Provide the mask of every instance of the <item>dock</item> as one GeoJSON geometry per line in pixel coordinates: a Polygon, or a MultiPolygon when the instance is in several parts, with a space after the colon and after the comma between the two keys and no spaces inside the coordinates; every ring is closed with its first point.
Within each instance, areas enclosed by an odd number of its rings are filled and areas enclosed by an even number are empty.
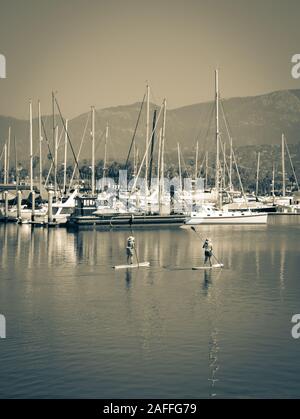
{"type": "Polygon", "coordinates": [[[140,228],[163,227],[177,227],[183,225],[185,220],[186,216],[182,215],[136,215],[132,216],[127,214],[126,215],[106,216],[95,216],[91,215],[81,216],[71,216],[67,223],[67,227],[94,226],[101,227],[106,229],[117,228],[140,228]]]}

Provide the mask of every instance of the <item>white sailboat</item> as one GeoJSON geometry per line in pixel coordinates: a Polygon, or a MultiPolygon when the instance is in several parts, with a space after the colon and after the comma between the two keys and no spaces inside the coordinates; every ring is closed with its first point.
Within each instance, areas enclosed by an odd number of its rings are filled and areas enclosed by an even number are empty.
{"type": "Polygon", "coordinates": [[[236,211],[232,212],[227,210],[222,209],[222,197],[220,173],[221,168],[220,161],[220,137],[219,114],[219,90],[218,69],[215,72],[215,95],[216,117],[216,143],[217,145],[216,162],[215,187],[217,196],[218,197],[217,202],[219,202],[219,208],[212,205],[202,205],[195,208],[195,209],[186,220],[185,225],[211,224],[267,224],[268,213],[254,212],[249,210],[245,211],[236,211]]]}
{"type": "Polygon", "coordinates": [[[256,213],[249,210],[241,212],[242,211],[237,211],[219,210],[215,207],[202,205],[197,211],[191,213],[191,216],[186,220],[185,225],[214,224],[267,224],[268,213],[256,213]]]}

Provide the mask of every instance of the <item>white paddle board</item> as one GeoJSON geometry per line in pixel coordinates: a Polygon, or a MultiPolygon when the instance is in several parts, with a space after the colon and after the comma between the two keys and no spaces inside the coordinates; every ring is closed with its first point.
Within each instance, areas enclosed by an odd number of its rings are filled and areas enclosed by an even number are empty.
{"type": "Polygon", "coordinates": [[[209,269],[222,268],[225,266],[222,264],[215,264],[211,266],[204,266],[194,267],[191,269],[196,270],[202,270],[209,269]]]}
{"type": "Polygon", "coordinates": [[[114,266],[113,268],[116,269],[127,269],[143,267],[148,267],[150,266],[150,262],[141,262],[138,264],[121,265],[114,266]]]}

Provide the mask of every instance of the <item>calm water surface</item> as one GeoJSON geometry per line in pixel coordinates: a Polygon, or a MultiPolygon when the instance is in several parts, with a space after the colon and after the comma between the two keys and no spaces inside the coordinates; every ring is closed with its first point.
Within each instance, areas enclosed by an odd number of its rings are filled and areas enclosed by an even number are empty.
{"type": "Polygon", "coordinates": [[[128,231],[113,231],[81,230],[75,233],[62,229],[32,229],[28,226],[0,225],[0,312],[7,317],[7,339],[0,339],[0,397],[18,398],[33,397],[146,398],[260,397],[300,397],[300,341],[291,338],[291,316],[300,312],[299,244],[300,232],[299,217],[284,217],[273,218],[268,226],[221,226],[201,227],[197,230],[203,237],[208,236],[213,240],[216,255],[226,266],[222,271],[191,271],[193,266],[202,264],[202,243],[191,230],[178,229],[135,231],[140,260],[150,260],[152,269],[114,271],[111,267],[125,262],[124,248],[128,231]]]}

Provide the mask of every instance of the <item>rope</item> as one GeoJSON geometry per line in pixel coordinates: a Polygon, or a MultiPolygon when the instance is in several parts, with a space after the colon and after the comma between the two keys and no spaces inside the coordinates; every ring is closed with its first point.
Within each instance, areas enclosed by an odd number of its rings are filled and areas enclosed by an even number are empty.
{"type": "Polygon", "coordinates": [[[158,124],[163,107],[163,105],[162,104],[158,114],[155,126],[152,131],[150,137],[149,137],[150,139],[148,143],[141,163],[136,177],[133,184],[131,192],[129,197],[131,196],[134,191],[143,166],[148,152],[149,146],[150,146],[153,133],[155,132],[158,124]]]}
{"type": "Polygon", "coordinates": [[[125,168],[127,168],[129,159],[130,157],[131,152],[134,142],[134,141],[136,134],[137,130],[141,115],[142,111],[146,96],[146,92],[143,97],[143,98],[139,112],[137,120],[134,131],[133,136],[132,138],[130,147],[128,153],[125,165],[125,168]]]}
{"type": "Polygon", "coordinates": [[[78,169],[80,178],[82,179],[82,177],[78,162],[78,161],[75,154],[74,150],[69,134],[68,129],[67,131],[65,121],[64,119],[61,112],[60,107],[56,98],[53,93],[53,96],[58,110],[60,115],[63,127],[68,139],[70,146],[75,162],[76,165],[78,169]]]}
{"type": "MultiPolygon", "coordinates": [[[[89,112],[88,115],[84,130],[81,140],[80,146],[79,149],[77,156],[77,158],[78,160],[81,152],[81,150],[83,143],[83,141],[85,137],[86,132],[90,117],[90,116],[89,112]]],[[[77,167],[75,166],[73,170],[72,176],[69,183],[68,194],[70,191],[71,187],[76,171],[76,167],[77,169],[78,167],[79,173],[80,175],[80,170],[78,164],[77,167]]]]}
{"type": "MultiPolygon", "coordinates": [[[[50,157],[51,158],[54,169],[55,169],[56,166],[55,165],[54,160],[52,155],[51,150],[48,139],[43,118],[41,118],[41,121],[42,127],[46,141],[47,144],[50,157]]],[[[58,176],[56,176],[56,180],[59,190],[59,191],[62,195],[62,190],[59,183],[58,176]]]]}
{"type": "Polygon", "coordinates": [[[299,191],[299,186],[296,174],[292,160],[288,145],[286,139],[284,135],[284,139],[285,143],[289,158],[292,170],[296,183],[298,191],[299,191]]]}
{"type": "MultiPolygon", "coordinates": [[[[47,177],[45,183],[45,187],[47,186],[51,171],[52,171],[53,166],[53,162],[52,161],[47,175],[47,177]]],[[[60,144],[62,137],[63,131],[62,129],[60,136],[57,147],[57,149],[59,148],[59,144],[60,144]]]]}
{"type": "MultiPolygon", "coordinates": [[[[234,150],[232,148],[232,154],[236,169],[237,174],[241,189],[243,197],[244,197],[246,205],[248,208],[248,203],[244,190],[238,167],[234,150]]],[[[224,112],[223,102],[221,102],[221,106],[222,114],[225,125],[226,130],[227,132],[228,138],[232,138],[232,136],[230,134],[230,130],[229,125],[225,116],[225,110],[224,112]]]]}

